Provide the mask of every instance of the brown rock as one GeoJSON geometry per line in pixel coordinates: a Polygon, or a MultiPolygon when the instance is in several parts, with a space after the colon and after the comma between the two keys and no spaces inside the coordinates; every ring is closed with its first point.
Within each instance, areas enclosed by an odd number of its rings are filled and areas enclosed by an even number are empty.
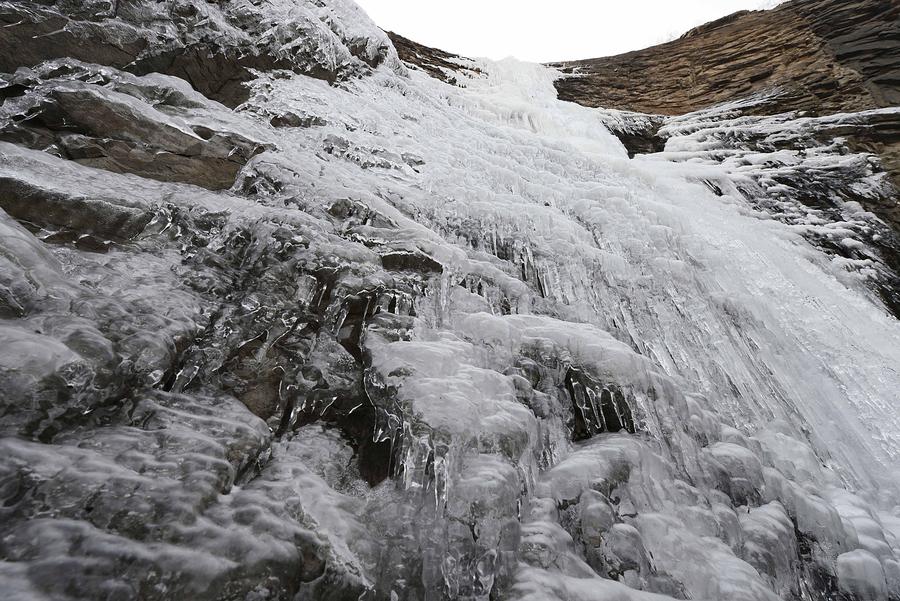
{"type": "Polygon", "coordinates": [[[803,110],[821,114],[885,107],[900,104],[900,53],[896,52],[900,36],[900,3],[895,0],[796,0],[769,11],[741,12],[692,30],[673,42],[617,56],[562,63],[555,65],[574,76],[557,81],[560,98],[589,106],[622,109],[654,114],[677,115],[758,93],[775,93],[772,101],[758,106],[756,112],[771,114],[792,110],[803,110]]]}
{"type": "Polygon", "coordinates": [[[421,69],[433,77],[447,83],[456,84],[456,78],[451,74],[455,72],[462,72],[477,73],[477,69],[465,67],[465,58],[445,51],[420,44],[393,32],[387,32],[398,53],[399,58],[407,64],[421,69]]]}

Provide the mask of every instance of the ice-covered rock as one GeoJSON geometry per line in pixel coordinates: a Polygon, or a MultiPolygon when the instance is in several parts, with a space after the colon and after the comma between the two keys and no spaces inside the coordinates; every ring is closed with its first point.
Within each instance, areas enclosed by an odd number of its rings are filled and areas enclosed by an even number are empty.
{"type": "Polygon", "coordinates": [[[889,184],[872,155],[834,140],[851,127],[889,122],[893,110],[815,118],[795,115],[745,118],[732,106],[672,119],[558,102],[553,69],[516,62],[472,61],[400,41],[405,68],[388,39],[354,4],[345,1],[57,2],[0,2],[0,161],[0,588],[13,601],[119,599],[436,601],[506,599],[893,600],[900,594],[900,519],[897,506],[900,448],[900,324],[887,310],[890,275],[888,225],[852,198],[885,201],[889,184]],[[837,197],[826,207],[802,209],[804,192],[837,197]]]}
{"type": "Polygon", "coordinates": [[[0,113],[1,139],[40,150],[47,150],[83,165],[160,180],[190,183],[213,189],[229,188],[233,185],[239,170],[254,155],[263,151],[265,146],[221,126],[211,116],[222,107],[191,90],[183,80],[164,76],[140,77],[67,59],[41,64],[36,70],[20,69],[9,80],[9,85],[19,87],[21,94],[5,102],[0,113]]]}
{"type": "Polygon", "coordinates": [[[837,559],[837,570],[839,585],[842,592],[855,598],[879,600],[887,599],[886,585],[882,566],[875,556],[864,550],[856,550],[840,555],[837,559]]]}
{"type": "Polygon", "coordinates": [[[45,2],[19,0],[0,3],[0,21],[5,29],[0,44],[0,72],[12,72],[19,67],[31,67],[49,59],[69,58],[103,64],[138,74],[165,73],[187,80],[202,94],[233,107],[250,97],[244,84],[252,80],[254,70],[290,70],[333,82],[365,73],[383,63],[402,70],[394,48],[385,34],[373,25],[353,1],[303,2],[284,0],[207,2],[135,0],[94,1],[87,3],[64,0],[45,2]]]}

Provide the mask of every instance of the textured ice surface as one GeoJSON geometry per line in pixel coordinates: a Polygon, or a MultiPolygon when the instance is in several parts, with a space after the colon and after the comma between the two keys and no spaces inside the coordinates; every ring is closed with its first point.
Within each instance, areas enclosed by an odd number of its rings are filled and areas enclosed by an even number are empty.
{"type": "MultiPolygon", "coordinates": [[[[551,69],[517,62],[478,63],[458,88],[387,61],[340,85],[287,71],[260,73],[247,102],[234,112],[185,88],[181,80],[158,75],[140,77],[69,62],[33,70],[34,90],[15,103],[87,93],[142,130],[159,152],[184,152],[184,140],[197,138],[199,157],[252,144],[227,191],[168,181],[127,160],[89,164],[53,147],[1,142],[0,425],[2,429],[0,578],[10,599],[529,599],[880,599],[900,599],[900,325],[871,290],[871,274],[838,261],[808,240],[813,223],[776,219],[764,204],[767,166],[754,169],[711,154],[736,125],[706,115],[675,122],[665,154],[633,160],[608,128],[637,117],[557,102],[551,69]]],[[[272,19],[266,35],[315,45],[297,55],[372,55],[385,39],[353,4],[341,2],[266,2],[248,9],[272,19]],[[336,37],[293,35],[311,16],[336,37]]],[[[871,189],[884,184],[863,155],[786,153],[782,164],[815,161],[871,189]]],[[[756,136],[791,136],[828,124],[771,119],[740,125],[756,136]]],[[[840,236],[867,251],[871,241],[849,225],[840,236]]],[[[242,3],[205,7],[213,21],[242,3]]],[[[127,141],[129,132],[117,126],[108,137],[127,141]]],[[[882,227],[865,214],[856,225],[882,227]]]]}

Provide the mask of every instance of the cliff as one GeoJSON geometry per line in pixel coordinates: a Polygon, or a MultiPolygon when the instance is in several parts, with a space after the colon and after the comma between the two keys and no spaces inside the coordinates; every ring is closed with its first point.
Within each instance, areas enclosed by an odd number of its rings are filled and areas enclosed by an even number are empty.
{"type": "Polygon", "coordinates": [[[770,114],[800,110],[815,115],[897,106],[900,102],[900,57],[896,51],[900,36],[900,4],[894,0],[795,0],[768,11],[742,12],[692,30],[677,40],[647,49],[611,57],[558,64],[563,71],[572,75],[556,82],[561,99],[587,105],[666,115],[678,115],[754,95],[767,98],[753,107],[752,114],[770,114]]]}
{"type": "MultiPolygon", "coordinates": [[[[872,69],[840,67],[847,113],[768,111],[767,98],[725,89],[713,105],[677,116],[588,107],[558,99],[559,69],[513,61],[472,61],[382,31],[350,0],[0,0],[0,568],[2,601],[674,601],[895,601],[900,598],[900,332],[896,232],[882,215],[896,209],[896,194],[875,143],[896,123],[897,107],[876,108],[886,85],[872,69]]],[[[822,26],[850,40],[880,30],[868,20],[822,26]]],[[[725,22],[693,33],[698,40],[733,25],[725,22]]]]}
{"type": "MultiPolygon", "coordinates": [[[[567,76],[555,82],[561,99],[589,106],[611,108],[661,115],[682,115],[727,102],[754,97],[757,101],[743,108],[746,115],[770,115],[794,111],[813,116],[900,106],[900,3],[895,0],[795,0],[768,11],[744,11],[694,29],[673,42],[617,56],[556,64],[567,76]]],[[[900,187],[900,122],[881,118],[877,123],[861,123],[846,135],[854,145],[878,154],[896,186],[900,187]]],[[[877,211],[895,228],[900,228],[896,207],[877,211]]]]}
{"type": "MultiPolygon", "coordinates": [[[[605,126],[621,140],[631,154],[728,166],[731,172],[753,180],[755,189],[742,191],[758,206],[777,204],[774,217],[796,227],[824,219],[838,230],[845,221],[840,206],[846,201],[856,202],[879,218],[870,241],[884,274],[876,285],[884,302],[900,317],[900,109],[900,3],[893,0],[832,1],[794,0],[767,11],[742,11],[694,29],[673,42],[617,56],[554,64],[562,74],[554,83],[560,100],[621,112],[605,121],[605,126]],[[888,185],[859,194],[853,188],[867,169],[883,173],[888,185]],[[853,172],[820,161],[821,155],[870,157],[853,172]],[[795,152],[787,162],[785,151],[795,152]]],[[[463,59],[407,41],[399,46],[404,61],[446,78],[463,59]]],[[[819,229],[806,230],[810,239],[828,252],[849,258],[853,253],[819,229]]]]}

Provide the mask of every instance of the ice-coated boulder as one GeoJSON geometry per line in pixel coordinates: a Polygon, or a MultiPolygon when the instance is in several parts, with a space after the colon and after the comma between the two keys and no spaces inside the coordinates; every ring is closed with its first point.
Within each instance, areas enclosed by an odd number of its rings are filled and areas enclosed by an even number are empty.
{"type": "Polygon", "coordinates": [[[887,590],[883,568],[875,556],[864,550],[855,550],[840,555],[837,559],[837,573],[839,585],[842,592],[855,598],[870,599],[878,601],[887,599],[887,590]]]}

